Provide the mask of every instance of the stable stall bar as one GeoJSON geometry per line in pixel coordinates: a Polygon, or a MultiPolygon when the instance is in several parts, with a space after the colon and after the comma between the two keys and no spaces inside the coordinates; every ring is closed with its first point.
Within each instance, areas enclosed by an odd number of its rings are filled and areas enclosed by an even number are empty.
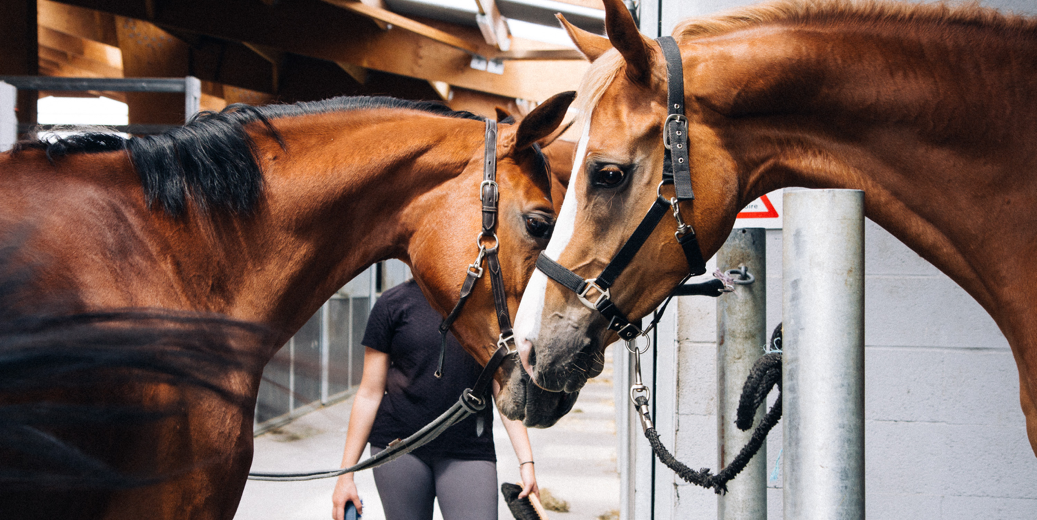
{"type": "Polygon", "coordinates": [[[784,197],[783,274],[783,348],[784,519],[789,520],[861,520],[865,519],[864,414],[864,249],[863,191],[855,190],[786,190],[784,197]]]}

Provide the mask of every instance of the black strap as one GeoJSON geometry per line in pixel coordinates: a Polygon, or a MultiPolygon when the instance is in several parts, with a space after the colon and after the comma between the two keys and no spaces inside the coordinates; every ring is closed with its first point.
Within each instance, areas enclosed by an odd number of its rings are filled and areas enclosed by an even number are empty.
{"type": "Polygon", "coordinates": [[[596,284],[603,289],[609,289],[617,278],[633,259],[666,214],[670,208],[669,204],[657,197],[655,201],[633,233],[619,251],[596,279],[596,284]]]}
{"type": "Polygon", "coordinates": [[[546,252],[542,251],[539,255],[536,261],[536,268],[553,280],[565,287],[578,294],[582,292],[585,285],[585,280],[546,255],[546,252]]]}
{"type": "Polygon", "coordinates": [[[497,250],[497,249],[487,252],[486,258],[487,262],[487,268],[490,275],[491,285],[500,332],[502,340],[512,337],[513,333],[507,301],[507,297],[497,250]]]}
{"type": "Polygon", "coordinates": [[[688,143],[688,122],[685,116],[684,97],[684,79],[682,61],[678,45],[673,37],[665,36],[657,39],[665,58],[667,66],[668,116],[664,125],[664,142],[670,153],[664,157],[664,173],[672,176],[678,200],[694,200],[694,195],[691,184],[688,143]]]}
{"type": "Polygon", "coordinates": [[[453,323],[459,316],[467,300],[471,294],[474,288],[475,282],[479,279],[481,272],[477,265],[474,270],[470,265],[466,272],[466,278],[461,287],[459,298],[453,309],[443,320],[440,325],[438,330],[440,335],[440,351],[437,369],[434,375],[438,378],[442,377],[444,364],[447,336],[449,330],[453,323]]]}
{"type": "Polygon", "coordinates": [[[498,186],[495,181],[496,165],[497,123],[492,119],[486,119],[485,134],[484,170],[483,182],[480,187],[480,198],[482,202],[483,221],[482,226],[484,235],[492,235],[496,226],[497,204],[499,196],[498,186]]]}

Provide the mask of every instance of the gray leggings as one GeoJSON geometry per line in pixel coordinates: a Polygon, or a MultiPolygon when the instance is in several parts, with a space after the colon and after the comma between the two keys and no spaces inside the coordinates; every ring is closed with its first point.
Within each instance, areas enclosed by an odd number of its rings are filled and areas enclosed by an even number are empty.
{"type": "MultiPolygon", "coordinates": [[[[498,519],[497,484],[496,464],[490,461],[435,458],[427,461],[412,454],[406,454],[393,461],[373,469],[373,474],[387,520],[431,520],[433,516],[434,499],[438,497],[443,520],[494,520],[498,519]]],[[[372,446],[371,450],[372,456],[384,449],[372,446]]]]}

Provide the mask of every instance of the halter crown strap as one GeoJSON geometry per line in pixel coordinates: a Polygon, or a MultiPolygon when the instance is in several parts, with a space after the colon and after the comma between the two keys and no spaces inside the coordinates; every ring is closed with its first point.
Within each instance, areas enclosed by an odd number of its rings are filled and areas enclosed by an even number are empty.
{"type": "Polygon", "coordinates": [[[668,115],[664,125],[664,146],[671,152],[664,157],[664,178],[668,175],[672,176],[678,200],[694,200],[694,195],[691,183],[688,144],[688,121],[685,115],[684,98],[684,80],[682,62],[679,49],[674,38],[668,35],[657,39],[664,55],[667,67],[667,103],[668,115]]]}
{"type": "Polygon", "coordinates": [[[488,236],[493,234],[496,225],[497,205],[499,194],[498,186],[495,179],[496,165],[497,123],[494,119],[486,119],[485,132],[484,175],[480,189],[480,198],[482,202],[483,219],[482,224],[483,234],[488,236]]]}

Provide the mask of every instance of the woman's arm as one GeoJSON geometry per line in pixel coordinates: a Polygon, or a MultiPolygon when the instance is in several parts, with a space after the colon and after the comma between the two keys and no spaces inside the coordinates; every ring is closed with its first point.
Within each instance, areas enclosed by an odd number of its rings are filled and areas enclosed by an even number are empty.
{"type": "MultiPolygon", "coordinates": [[[[539,497],[539,490],[536,479],[533,461],[533,454],[526,427],[519,421],[509,419],[502,414],[498,414],[507,432],[520,465],[519,469],[523,484],[523,490],[518,497],[522,498],[532,493],[539,497]]],[[[493,387],[493,393],[495,397],[499,392],[500,388],[498,383],[494,380],[493,387]]]]}
{"type": "MultiPolygon", "coordinates": [[[[367,443],[380,403],[385,391],[387,376],[390,364],[389,355],[365,346],[364,367],[361,381],[353,402],[349,422],[341,467],[345,468],[357,464],[367,443]]],[[[333,520],[343,520],[346,502],[353,501],[358,513],[362,514],[362,506],[354,482],[352,472],[339,476],[333,495],[333,520]]]]}

